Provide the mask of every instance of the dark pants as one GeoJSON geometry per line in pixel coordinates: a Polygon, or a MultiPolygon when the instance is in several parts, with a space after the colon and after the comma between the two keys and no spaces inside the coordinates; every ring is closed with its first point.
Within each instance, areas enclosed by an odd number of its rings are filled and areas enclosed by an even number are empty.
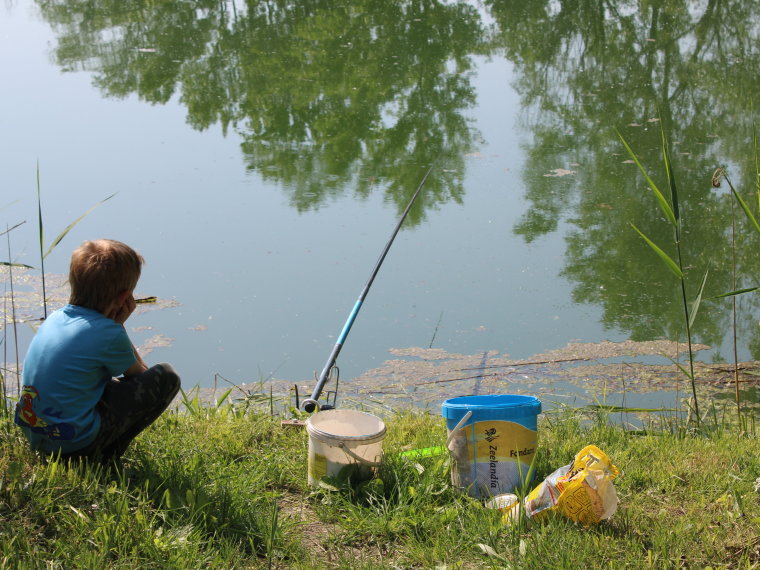
{"type": "Polygon", "coordinates": [[[108,383],[96,408],[101,418],[101,427],[95,440],[83,449],[62,456],[62,458],[80,458],[87,457],[104,462],[117,461],[123,454],[133,439],[159,417],[171,403],[180,389],[180,380],[175,370],[168,363],[161,363],[136,376],[113,379],[108,383]]]}

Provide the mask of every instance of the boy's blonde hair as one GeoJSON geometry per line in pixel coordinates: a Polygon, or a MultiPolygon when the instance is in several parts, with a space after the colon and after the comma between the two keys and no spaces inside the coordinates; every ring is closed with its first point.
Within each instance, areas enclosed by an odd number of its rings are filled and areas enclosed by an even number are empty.
{"type": "Polygon", "coordinates": [[[117,299],[118,295],[125,291],[131,291],[137,286],[144,258],[124,243],[107,239],[100,239],[92,241],[85,241],[73,252],[70,265],[69,282],[71,289],[69,303],[103,312],[117,299]]]}

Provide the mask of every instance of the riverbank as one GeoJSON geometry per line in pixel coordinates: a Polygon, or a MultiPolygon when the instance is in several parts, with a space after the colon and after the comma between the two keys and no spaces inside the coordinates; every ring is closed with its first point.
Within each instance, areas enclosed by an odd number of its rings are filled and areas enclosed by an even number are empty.
{"type": "Polygon", "coordinates": [[[389,431],[383,446],[387,457],[376,480],[343,490],[311,489],[306,485],[307,435],[304,430],[284,427],[260,405],[194,406],[187,402],[143,433],[129,450],[120,469],[106,472],[87,466],[70,467],[53,462],[46,465],[27,451],[10,419],[0,421],[0,567],[225,567],[351,568],[372,567],[469,567],[564,568],[582,561],[585,567],[758,567],[760,563],[760,465],[757,424],[751,422],[742,433],[711,418],[697,431],[686,431],[674,417],[668,428],[631,431],[611,423],[606,412],[567,411],[541,415],[536,465],[537,482],[572,459],[579,449],[592,442],[606,452],[622,472],[615,482],[620,508],[608,522],[587,528],[559,518],[505,527],[498,515],[450,486],[448,457],[441,456],[409,461],[397,455],[405,450],[443,444],[447,433],[439,415],[417,411],[384,414],[389,431]]]}
{"type": "MultiPolygon", "coordinates": [[[[518,361],[492,351],[469,355],[454,354],[438,349],[409,348],[390,350],[393,358],[355,378],[341,382],[337,388],[339,406],[360,407],[379,414],[410,408],[437,414],[446,399],[462,395],[517,394],[539,397],[545,411],[568,407],[601,406],[615,407],[618,421],[639,427],[661,412],[678,410],[683,419],[688,415],[688,401],[691,394],[687,378],[665,355],[679,356],[677,343],[665,341],[639,342],[628,341],[617,343],[571,343],[563,348],[518,361]]],[[[736,416],[737,378],[739,382],[738,395],[743,411],[760,421],[760,362],[748,361],[735,364],[695,362],[695,377],[700,406],[713,407],[720,416],[736,416]]],[[[316,380],[300,381],[272,378],[236,384],[216,374],[213,386],[189,390],[192,396],[209,405],[233,401],[261,405],[273,409],[293,407],[310,395],[316,380]]],[[[323,396],[334,397],[335,381],[326,385],[323,396]]]]}

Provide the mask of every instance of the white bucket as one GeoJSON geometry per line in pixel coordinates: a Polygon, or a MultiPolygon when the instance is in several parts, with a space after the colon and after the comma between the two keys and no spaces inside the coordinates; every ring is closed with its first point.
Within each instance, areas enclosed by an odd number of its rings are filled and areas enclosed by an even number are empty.
{"type": "Polygon", "coordinates": [[[382,442],[386,433],[385,422],[370,414],[353,410],[333,409],[319,412],[311,416],[306,423],[306,430],[309,435],[308,484],[315,487],[322,478],[328,477],[344,481],[350,479],[354,481],[371,477],[375,468],[380,465],[382,458],[382,442]]]}

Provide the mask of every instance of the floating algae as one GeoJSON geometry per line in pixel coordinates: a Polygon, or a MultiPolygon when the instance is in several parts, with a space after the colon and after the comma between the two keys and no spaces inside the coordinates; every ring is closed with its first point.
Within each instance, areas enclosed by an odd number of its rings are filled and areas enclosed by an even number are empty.
{"type": "MultiPolygon", "coordinates": [[[[15,320],[16,324],[27,323],[35,326],[42,322],[44,313],[41,275],[34,273],[30,269],[18,268],[13,268],[13,304],[11,304],[11,292],[8,288],[0,296],[0,330],[5,326],[11,327],[13,323],[13,315],[15,309],[15,320]]],[[[60,274],[46,274],[45,283],[45,289],[47,304],[47,312],[49,313],[65,305],[68,301],[70,290],[67,281],[67,276],[60,274]]],[[[135,311],[136,314],[179,306],[177,300],[147,297],[151,301],[139,303],[135,311]]],[[[9,276],[9,268],[0,266],[0,280],[7,280],[9,276]]]]}

